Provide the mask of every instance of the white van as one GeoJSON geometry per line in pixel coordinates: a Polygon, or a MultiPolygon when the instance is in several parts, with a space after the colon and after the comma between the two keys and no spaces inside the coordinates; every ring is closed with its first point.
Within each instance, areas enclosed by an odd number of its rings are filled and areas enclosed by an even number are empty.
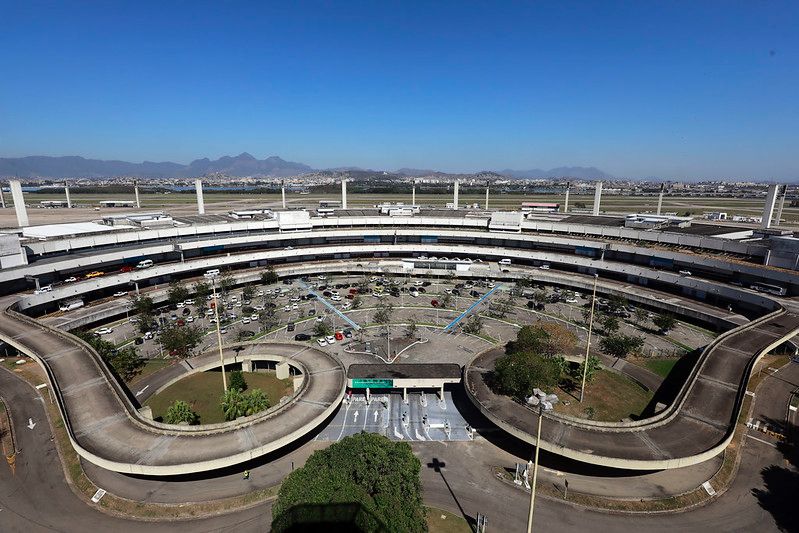
{"type": "Polygon", "coordinates": [[[505,266],[509,266],[512,264],[511,259],[507,258],[503,258],[498,262],[500,266],[501,265],[505,266]]]}
{"type": "Polygon", "coordinates": [[[141,261],[136,265],[136,268],[141,269],[143,269],[151,267],[154,265],[153,261],[149,259],[141,261]]]}
{"type": "Polygon", "coordinates": [[[53,291],[52,285],[44,285],[46,286],[42,286],[34,291],[34,294],[39,295],[37,294],[42,294],[53,291]]]}
{"type": "Polygon", "coordinates": [[[74,300],[64,301],[59,304],[59,310],[64,312],[73,310],[84,306],[84,303],[82,299],[76,299],[74,300]]]}
{"type": "Polygon", "coordinates": [[[214,278],[219,276],[221,270],[217,269],[212,269],[205,272],[204,277],[210,279],[214,278]]]}

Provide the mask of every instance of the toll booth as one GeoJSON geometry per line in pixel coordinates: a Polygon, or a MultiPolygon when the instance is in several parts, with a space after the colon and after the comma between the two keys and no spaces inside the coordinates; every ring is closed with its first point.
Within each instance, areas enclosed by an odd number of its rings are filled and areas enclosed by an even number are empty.
{"type": "Polygon", "coordinates": [[[452,363],[437,363],[435,364],[354,364],[349,367],[347,373],[347,387],[354,391],[363,391],[368,395],[371,390],[380,389],[401,389],[403,393],[403,399],[407,400],[407,389],[437,389],[442,399],[444,395],[444,388],[446,384],[460,383],[462,378],[462,372],[459,365],[452,363]]]}

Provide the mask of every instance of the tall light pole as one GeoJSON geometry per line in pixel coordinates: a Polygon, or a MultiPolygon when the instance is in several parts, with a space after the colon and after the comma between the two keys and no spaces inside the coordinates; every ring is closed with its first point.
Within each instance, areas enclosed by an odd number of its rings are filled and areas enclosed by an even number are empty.
{"type": "Polygon", "coordinates": [[[226,377],[222,344],[221,332],[218,305],[217,294],[215,289],[216,277],[212,278],[213,298],[213,306],[215,314],[217,335],[218,344],[221,366],[223,385],[223,392],[227,391],[226,377]]]}
{"type": "Polygon", "coordinates": [[[593,322],[596,298],[596,293],[598,274],[595,273],[590,315],[589,322],[588,334],[582,381],[580,396],[580,403],[583,401],[589,361],[589,353],[591,341],[592,327],[593,322]]]}
{"type": "Polygon", "coordinates": [[[536,488],[540,445],[543,413],[543,400],[540,401],[539,406],[537,433],[534,458],[533,477],[531,488],[530,506],[529,508],[527,528],[527,533],[531,533],[532,529],[536,488]]]}

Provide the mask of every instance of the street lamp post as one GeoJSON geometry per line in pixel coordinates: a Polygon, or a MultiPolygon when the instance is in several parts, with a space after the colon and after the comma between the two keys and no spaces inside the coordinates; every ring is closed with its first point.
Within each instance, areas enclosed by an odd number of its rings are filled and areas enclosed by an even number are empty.
{"type": "Polygon", "coordinates": [[[536,443],[535,448],[533,472],[533,477],[531,487],[530,507],[529,508],[527,528],[527,533],[531,533],[532,529],[537,480],[537,476],[539,456],[543,413],[543,404],[539,402],[539,408],[536,443]]]}
{"type": "Polygon", "coordinates": [[[222,378],[223,380],[223,392],[227,391],[226,377],[222,344],[221,332],[218,305],[217,294],[215,288],[215,278],[212,278],[213,298],[213,306],[215,314],[217,335],[218,345],[220,357],[222,378]]]}
{"type": "Polygon", "coordinates": [[[596,298],[596,293],[598,274],[595,274],[594,281],[590,315],[586,350],[580,396],[580,402],[582,403],[584,396],[585,387],[587,375],[592,329],[596,298]]]}

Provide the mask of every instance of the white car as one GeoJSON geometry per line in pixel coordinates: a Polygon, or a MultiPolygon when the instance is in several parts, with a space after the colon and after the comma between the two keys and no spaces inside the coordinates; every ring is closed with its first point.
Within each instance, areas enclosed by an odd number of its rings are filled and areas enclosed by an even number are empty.
{"type": "Polygon", "coordinates": [[[35,290],[34,293],[35,295],[42,294],[49,292],[53,290],[51,285],[41,286],[40,288],[35,290]]]}
{"type": "Polygon", "coordinates": [[[346,310],[350,308],[351,307],[351,303],[349,302],[345,302],[345,303],[341,305],[341,309],[344,310],[346,310]]]}
{"type": "Polygon", "coordinates": [[[289,305],[285,305],[283,309],[284,312],[288,312],[291,311],[291,306],[289,305]]]}
{"type": "Polygon", "coordinates": [[[343,298],[339,295],[334,295],[329,298],[333,301],[341,301],[342,299],[343,298]]]}
{"type": "Polygon", "coordinates": [[[257,294],[257,296],[262,297],[266,294],[265,293],[263,290],[259,290],[257,294]]]}
{"type": "Polygon", "coordinates": [[[331,335],[329,335],[325,337],[325,342],[326,340],[327,344],[335,344],[336,342],[335,337],[331,335]]]}
{"type": "Polygon", "coordinates": [[[234,303],[234,306],[237,307],[242,307],[242,303],[237,301],[237,302],[234,303]]]}
{"type": "Polygon", "coordinates": [[[75,277],[70,277],[64,280],[65,283],[69,283],[76,282],[77,280],[77,278],[75,277]]]}
{"type": "Polygon", "coordinates": [[[188,306],[194,303],[192,299],[187,299],[183,301],[184,305],[188,306]]]}
{"type": "Polygon", "coordinates": [[[125,291],[119,291],[115,293],[114,292],[114,297],[123,297],[127,295],[128,293],[125,291]]]}
{"type": "Polygon", "coordinates": [[[415,298],[419,296],[419,292],[414,290],[413,290],[409,292],[409,295],[415,298]]]}
{"type": "Polygon", "coordinates": [[[182,302],[178,302],[177,304],[176,302],[176,307],[178,308],[182,308],[184,307],[184,303],[182,302]]]}
{"type": "Polygon", "coordinates": [[[298,308],[298,304],[294,303],[296,304],[292,304],[291,309],[293,310],[297,310],[298,308]]]}
{"type": "Polygon", "coordinates": [[[113,329],[108,327],[103,327],[96,330],[95,329],[95,334],[99,336],[109,334],[113,332],[113,329]]]}
{"type": "Polygon", "coordinates": [[[551,267],[547,264],[542,264],[540,267],[540,269],[545,270],[549,270],[550,268],[551,267]]]}
{"type": "Polygon", "coordinates": [[[317,338],[317,342],[320,347],[324,347],[328,345],[327,341],[323,338],[319,338],[318,340],[317,338]]]}
{"type": "Polygon", "coordinates": [[[256,306],[253,308],[257,311],[264,311],[265,308],[266,307],[258,305],[260,306],[256,306]]]}
{"type": "Polygon", "coordinates": [[[130,317],[128,321],[131,323],[137,323],[139,322],[139,318],[137,317],[130,317]]]}
{"type": "Polygon", "coordinates": [[[326,280],[327,278],[327,276],[323,275],[319,275],[318,274],[317,279],[322,280],[326,280]]]}
{"type": "Polygon", "coordinates": [[[243,325],[244,324],[249,324],[251,322],[250,318],[246,317],[242,320],[243,325]]]}
{"type": "Polygon", "coordinates": [[[222,334],[226,334],[227,333],[227,329],[226,327],[222,327],[220,330],[221,335],[222,334]]]}
{"type": "Polygon", "coordinates": [[[195,318],[192,316],[188,316],[186,320],[189,324],[190,323],[194,322],[195,318]]]}
{"type": "Polygon", "coordinates": [[[316,321],[318,322],[322,322],[324,319],[325,318],[321,315],[319,315],[316,317],[316,321]]]}
{"type": "Polygon", "coordinates": [[[252,314],[250,317],[251,320],[254,321],[258,320],[258,315],[256,314],[252,314]]]}
{"type": "Polygon", "coordinates": [[[567,303],[574,304],[578,303],[578,301],[576,298],[570,297],[572,298],[567,298],[566,301],[567,303]]]}

